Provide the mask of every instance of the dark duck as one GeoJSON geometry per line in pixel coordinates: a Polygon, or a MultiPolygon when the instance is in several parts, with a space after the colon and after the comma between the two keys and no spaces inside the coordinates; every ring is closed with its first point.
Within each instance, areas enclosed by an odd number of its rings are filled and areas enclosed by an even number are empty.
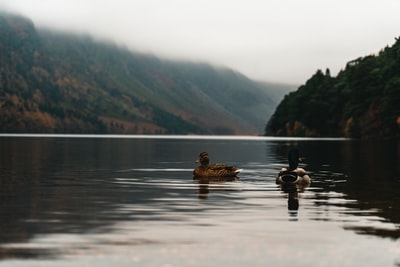
{"type": "Polygon", "coordinates": [[[291,148],[288,153],[289,168],[282,168],[278,175],[276,179],[276,183],[279,184],[297,184],[305,186],[310,184],[311,180],[309,176],[306,171],[302,168],[298,167],[299,162],[303,161],[302,160],[298,149],[296,148],[291,148]]]}
{"type": "Polygon", "coordinates": [[[237,175],[241,170],[232,165],[220,164],[212,164],[208,163],[210,162],[209,156],[207,152],[203,152],[199,154],[199,158],[196,162],[200,163],[200,165],[195,168],[193,172],[194,177],[236,177],[237,175]]]}

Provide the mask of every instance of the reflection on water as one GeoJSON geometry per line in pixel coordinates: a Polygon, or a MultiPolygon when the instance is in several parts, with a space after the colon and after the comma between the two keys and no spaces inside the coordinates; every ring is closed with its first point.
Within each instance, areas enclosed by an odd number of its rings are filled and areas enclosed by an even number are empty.
{"type": "Polygon", "coordinates": [[[304,186],[297,184],[282,184],[284,185],[280,185],[280,189],[285,193],[287,194],[288,209],[289,211],[293,211],[292,214],[297,216],[297,212],[296,212],[299,208],[299,199],[301,195],[301,193],[305,191],[305,189],[309,186],[304,186]]]}
{"type": "Polygon", "coordinates": [[[226,186],[228,182],[233,182],[241,180],[237,177],[195,177],[194,180],[198,185],[198,198],[201,199],[207,199],[210,191],[225,191],[232,190],[232,189],[226,186]]]}
{"type": "Polygon", "coordinates": [[[252,138],[228,139],[188,139],[112,138],[0,137],[0,266],[19,266],[73,265],[128,266],[256,266],[339,266],[398,266],[400,262],[400,195],[398,191],[400,187],[400,142],[378,142],[323,140],[297,140],[304,158],[303,166],[311,175],[312,183],[308,188],[280,187],[275,184],[275,178],[281,168],[287,165],[287,151],[294,140],[252,138]],[[230,181],[214,179],[193,179],[192,173],[197,155],[202,151],[208,151],[216,162],[229,162],[244,169],[239,178],[230,181]]]}

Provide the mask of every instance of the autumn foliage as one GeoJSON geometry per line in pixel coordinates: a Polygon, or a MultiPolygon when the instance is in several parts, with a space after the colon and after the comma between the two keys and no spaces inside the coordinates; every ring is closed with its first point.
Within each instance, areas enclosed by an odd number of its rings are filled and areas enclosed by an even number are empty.
{"type": "Polygon", "coordinates": [[[36,133],[89,133],[172,134],[252,134],[261,133],[266,117],[270,115],[277,103],[271,100],[264,87],[231,70],[213,67],[207,64],[163,61],[153,56],[136,53],[109,43],[99,42],[89,37],[58,33],[36,28],[32,22],[22,17],[0,13],[0,132],[15,133],[25,132],[36,133]]]}

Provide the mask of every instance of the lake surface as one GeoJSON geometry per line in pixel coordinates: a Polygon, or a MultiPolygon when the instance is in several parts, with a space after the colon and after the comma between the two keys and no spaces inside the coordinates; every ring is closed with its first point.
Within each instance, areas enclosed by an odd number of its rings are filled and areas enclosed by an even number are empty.
{"type": "Polygon", "coordinates": [[[251,266],[375,266],[400,266],[400,141],[372,141],[300,139],[283,139],[248,137],[233,137],[59,136],[3,136],[0,141],[0,266],[251,266]],[[287,151],[291,145],[299,145],[303,158],[302,167],[308,171],[312,179],[311,186],[294,191],[283,190],[274,183],[279,170],[287,165],[287,151]],[[243,169],[237,181],[197,181],[191,176],[198,155],[201,151],[209,151],[211,162],[230,163],[243,169]]]}

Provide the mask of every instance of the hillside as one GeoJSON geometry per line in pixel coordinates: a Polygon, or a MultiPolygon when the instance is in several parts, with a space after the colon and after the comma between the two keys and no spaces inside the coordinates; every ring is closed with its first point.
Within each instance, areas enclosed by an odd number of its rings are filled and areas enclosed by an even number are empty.
{"type": "Polygon", "coordinates": [[[328,68],[324,74],[320,69],[303,85],[296,91],[286,95],[275,111],[266,127],[265,135],[290,136],[330,136],[364,138],[400,138],[400,39],[396,39],[394,46],[384,48],[376,55],[371,55],[348,62],[347,66],[335,78],[331,76],[328,68]]]}
{"type": "MultiPolygon", "coordinates": [[[[258,83],[233,70],[215,67],[202,63],[176,62],[161,60],[153,56],[136,53],[114,45],[98,42],[88,37],[56,33],[36,28],[31,21],[21,17],[0,13],[0,105],[1,109],[0,124],[0,132],[71,133],[190,134],[262,134],[263,126],[277,104],[275,91],[280,85],[264,84],[258,83]]],[[[291,86],[280,86],[285,92],[291,86]]]]}

